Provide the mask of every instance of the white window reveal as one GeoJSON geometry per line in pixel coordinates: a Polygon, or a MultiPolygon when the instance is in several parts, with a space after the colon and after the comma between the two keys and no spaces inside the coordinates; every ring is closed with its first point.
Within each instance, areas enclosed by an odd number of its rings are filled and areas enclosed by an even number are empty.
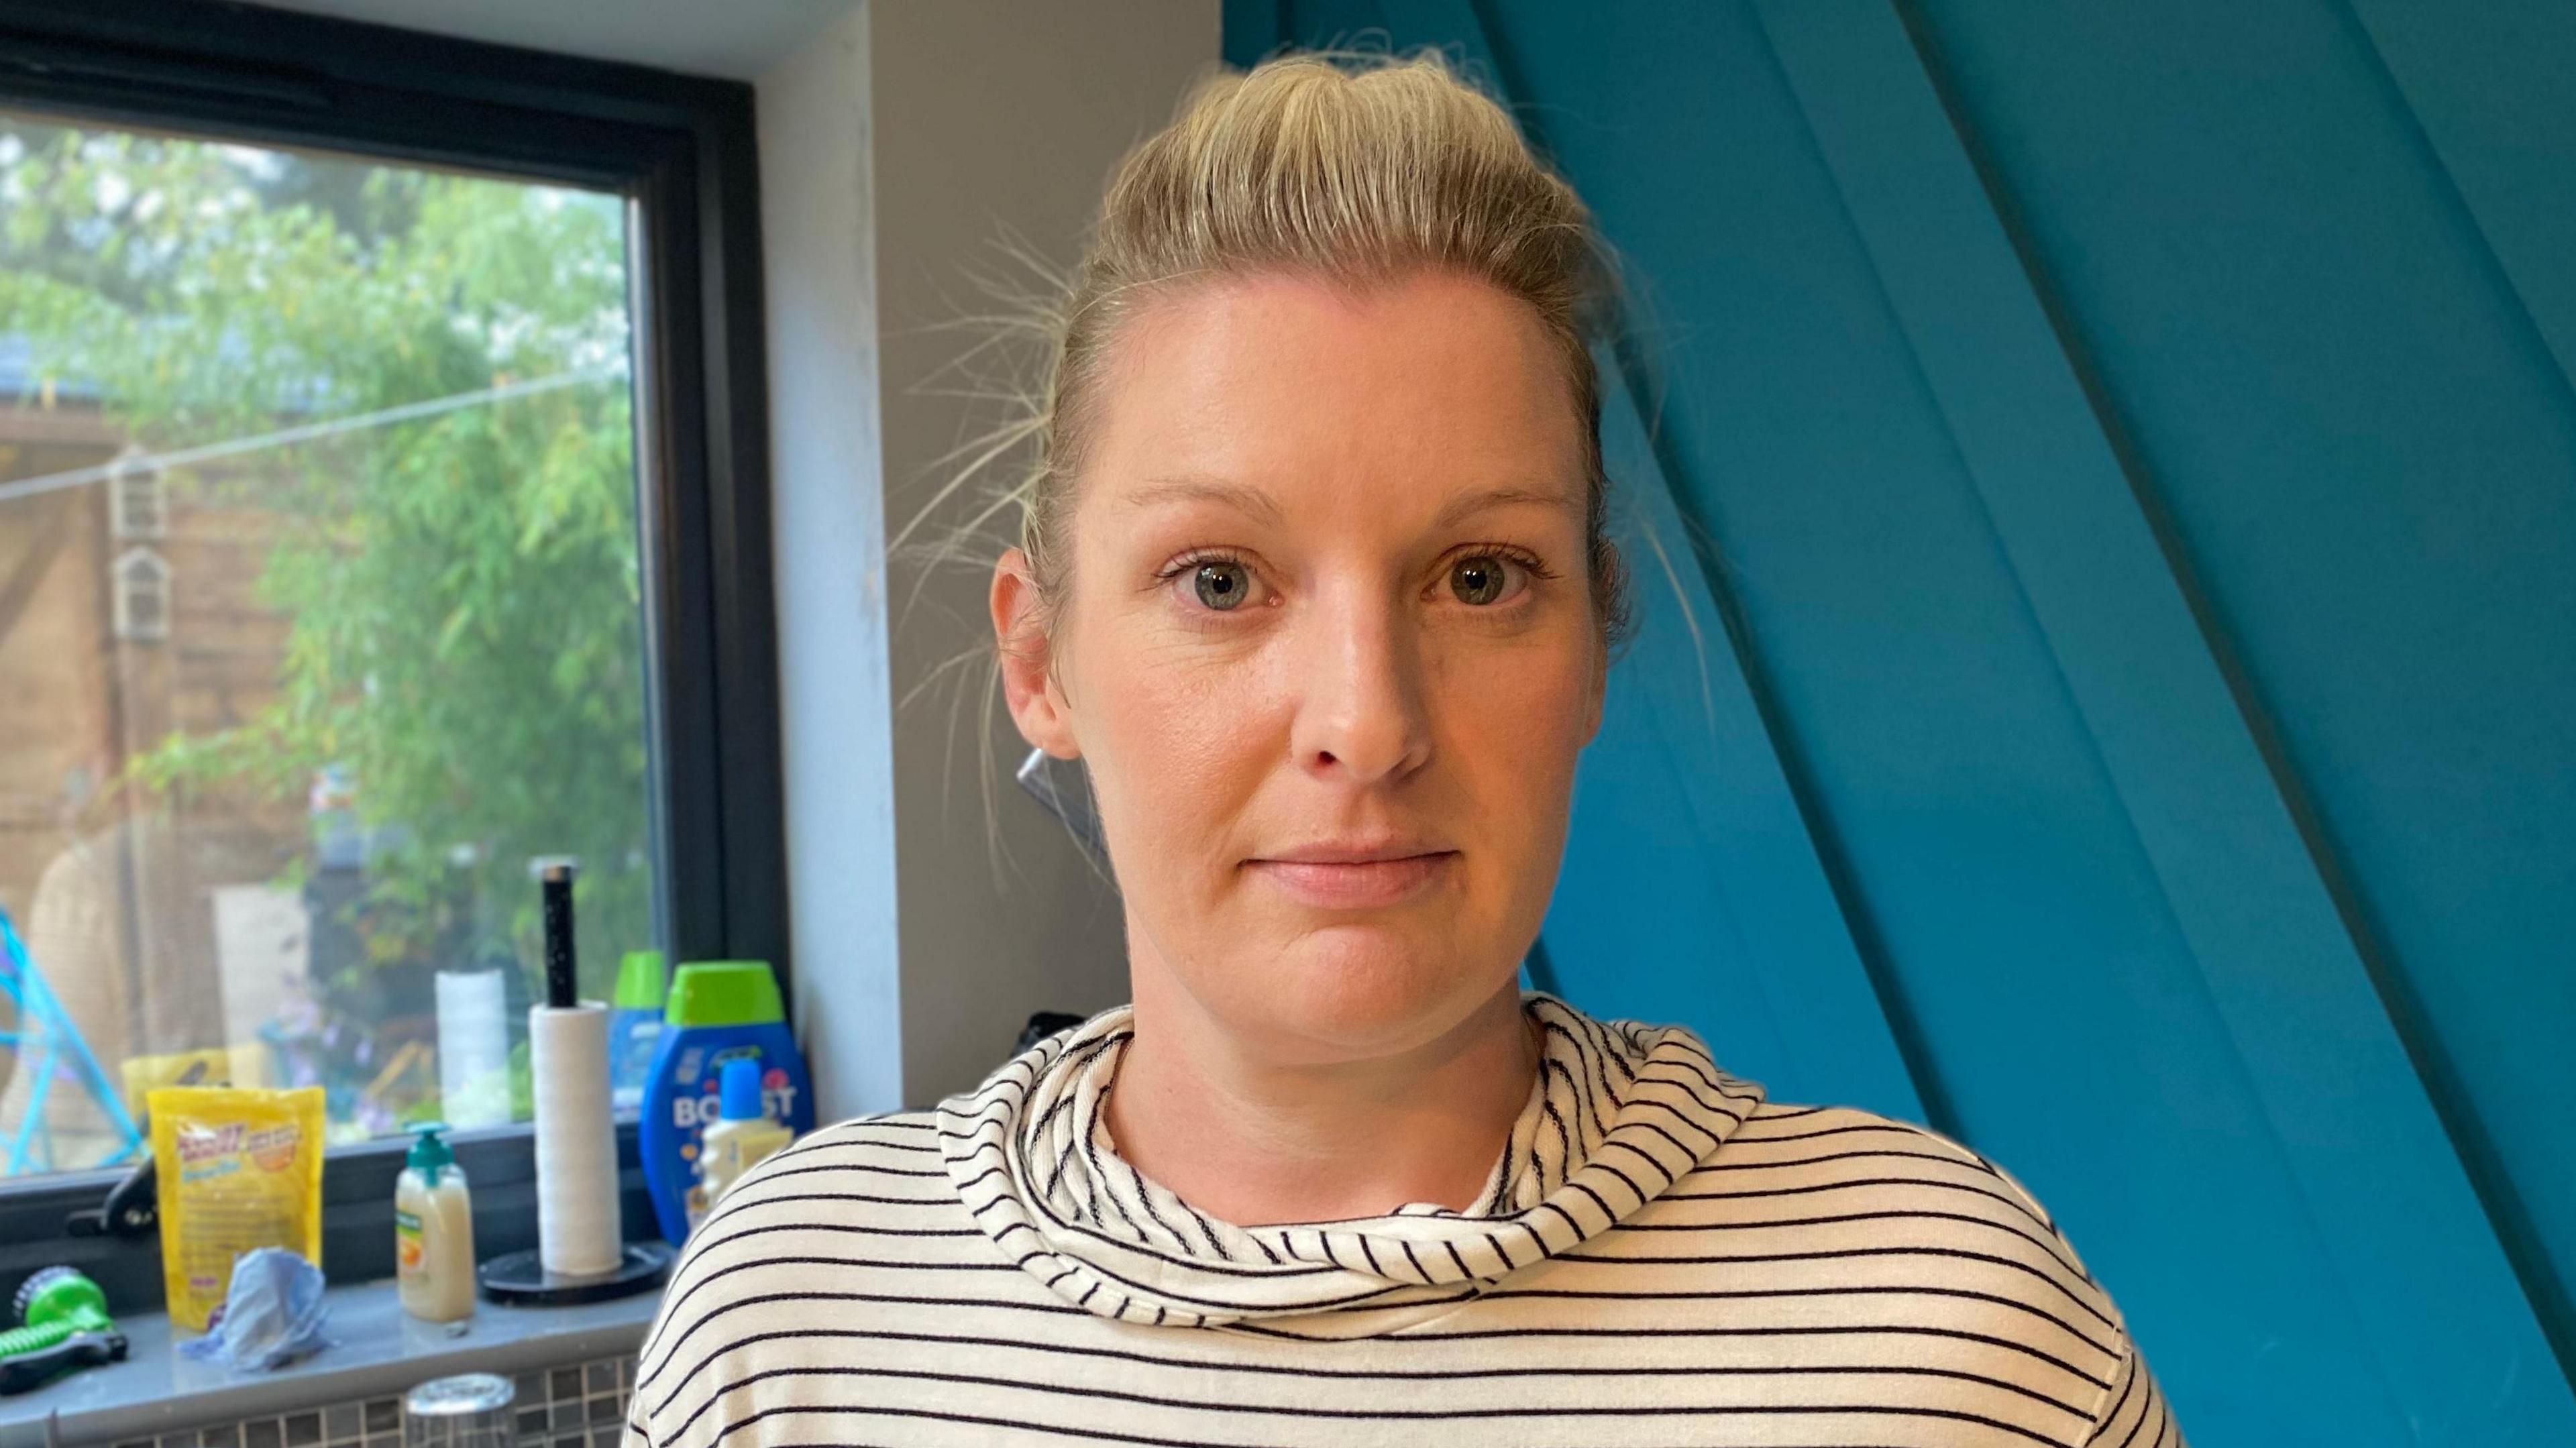
{"type": "Polygon", "coordinates": [[[136,547],[121,555],[114,566],[113,621],[116,638],[133,641],[161,641],[168,636],[172,568],[151,548],[136,547]]]}
{"type": "Polygon", "coordinates": [[[140,447],[131,444],[111,463],[108,484],[112,531],[119,540],[148,540],[164,538],[167,528],[167,503],[165,475],[159,464],[148,459],[140,447]]]}

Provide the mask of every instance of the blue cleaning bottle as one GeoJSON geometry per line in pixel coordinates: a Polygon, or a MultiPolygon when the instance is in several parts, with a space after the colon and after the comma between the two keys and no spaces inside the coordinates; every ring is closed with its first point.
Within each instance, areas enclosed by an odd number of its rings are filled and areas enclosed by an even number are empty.
{"type": "Polygon", "coordinates": [[[659,1226],[668,1242],[681,1245],[710,1207],[702,1174],[702,1130],[719,1119],[720,1083],[725,1062],[746,1057],[760,1062],[762,1091],[769,1115],[798,1135],[813,1129],[814,1114],[809,1075],[786,1025],[776,978],[764,961],[718,961],[681,964],[670,989],[663,1026],[646,1083],[640,1123],[642,1165],[659,1226]]]}

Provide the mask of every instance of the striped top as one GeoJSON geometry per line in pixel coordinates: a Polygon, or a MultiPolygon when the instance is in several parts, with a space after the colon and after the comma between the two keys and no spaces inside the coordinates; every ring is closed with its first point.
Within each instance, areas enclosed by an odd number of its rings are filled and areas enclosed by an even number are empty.
{"type": "Polygon", "coordinates": [[[1124,1164],[1106,1136],[1102,1110],[1132,1028],[1124,1007],[1042,1043],[938,1110],[845,1122],[813,1134],[747,1176],[692,1238],[640,1360],[625,1448],[768,1444],[1527,1445],[1734,1444],[1779,1448],[2182,1444],[2182,1439],[2111,1301],[2032,1197],[1993,1163],[1935,1133],[1856,1110],[1783,1106],[1717,1068],[1691,1032],[1594,1020],[1551,997],[1526,1001],[1545,1034],[1541,1076],[1477,1204],[1466,1212],[1415,1202],[1376,1218],[1246,1228],[1213,1219],[1124,1164]]]}

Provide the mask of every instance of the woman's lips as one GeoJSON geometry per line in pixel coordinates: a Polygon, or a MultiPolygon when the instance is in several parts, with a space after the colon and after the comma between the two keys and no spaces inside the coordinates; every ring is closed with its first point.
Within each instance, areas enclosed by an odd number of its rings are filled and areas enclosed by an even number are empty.
{"type": "Polygon", "coordinates": [[[1457,859],[1456,851],[1431,851],[1412,854],[1367,858],[1256,858],[1246,862],[1249,869],[1297,902],[1320,909],[1368,909],[1398,904],[1433,886],[1457,859]]]}

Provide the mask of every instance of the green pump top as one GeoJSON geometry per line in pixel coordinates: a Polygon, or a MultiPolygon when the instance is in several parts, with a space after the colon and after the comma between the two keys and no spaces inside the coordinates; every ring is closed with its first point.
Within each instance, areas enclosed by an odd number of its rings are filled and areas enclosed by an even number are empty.
{"type": "Polygon", "coordinates": [[[439,1134],[449,1128],[442,1122],[415,1123],[409,1128],[416,1136],[405,1163],[409,1169],[419,1171],[434,1184],[440,1171],[454,1162],[452,1150],[439,1134]]]}
{"type": "Polygon", "coordinates": [[[645,1009],[659,1013],[664,1007],[666,997],[665,958],[659,949],[627,951],[622,957],[613,995],[613,1005],[620,1010],[645,1009]]]}
{"type": "Polygon", "coordinates": [[[699,961],[680,965],[665,1008],[665,1022],[674,1029],[774,1024],[784,1022],[781,994],[770,966],[763,961],[699,961]]]}

